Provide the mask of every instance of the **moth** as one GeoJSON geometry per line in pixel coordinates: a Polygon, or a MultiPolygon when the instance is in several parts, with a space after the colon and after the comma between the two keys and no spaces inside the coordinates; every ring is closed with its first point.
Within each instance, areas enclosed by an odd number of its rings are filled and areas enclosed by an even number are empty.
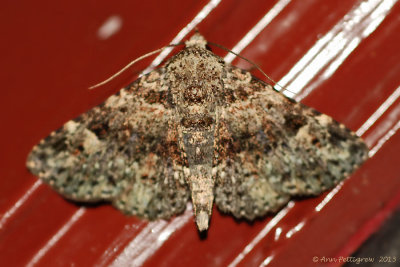
{"type": "Polygon", "coordinates": [[[167,219],[184,211],[188,201],[192,201],[195,220],[199,231],[207,231],[214,201],[220,211],[231,214],[236,218],[251,220],[278,211],[294,196],[315,196],[339,183],[357,168],[367,157],[368,147],[356,134],[330,117],[300,103],[296,103],[246,71],[229,64],[206,48],[207,41],[197,32],[185,44],[185,48],[167,61],[165,65],[143,76],[99,105],[65,124],[34,147],[27,158],[27,168],[67,199],[83,202],[107,201],[124,213],[152,220],[161,218],[167,219]]]}

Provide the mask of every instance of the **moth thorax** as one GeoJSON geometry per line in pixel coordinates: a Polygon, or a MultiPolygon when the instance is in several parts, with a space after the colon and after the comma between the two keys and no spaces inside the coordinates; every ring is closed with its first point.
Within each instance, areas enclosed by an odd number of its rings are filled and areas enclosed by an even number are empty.
{"type": "Polygon", "coordinates": [[[214,97],[217,91],[222,90],[222,81],[221,83],[223,68],[220,59],[207,50],[199,47],[194,47],[177,55],[167,66],[168,79],[170,88],[175,104],[188,106],[189,105],[206,105],[209,103],[214,102],[214,97]]]}
{"type": "Polygon", "coordinates": [[[213,99],[213,90],[207,86],[203,84],[199,83],[200,84],[192,84],[186,87],[182,92],[182,101],[187,105],[197,105],[206,104],[207,102],[211,102],[213,99]]]}

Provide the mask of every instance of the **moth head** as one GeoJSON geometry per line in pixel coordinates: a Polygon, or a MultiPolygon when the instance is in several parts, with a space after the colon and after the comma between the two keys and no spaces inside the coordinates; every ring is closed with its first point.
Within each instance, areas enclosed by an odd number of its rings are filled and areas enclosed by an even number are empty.
{"type": "Polygon", "coordinates": [[[206,49],[207,42],[205,38],[199,33],[197,31],[191,38],[185,42],[186,47],[199,47],[203,49],[206,49]]]}

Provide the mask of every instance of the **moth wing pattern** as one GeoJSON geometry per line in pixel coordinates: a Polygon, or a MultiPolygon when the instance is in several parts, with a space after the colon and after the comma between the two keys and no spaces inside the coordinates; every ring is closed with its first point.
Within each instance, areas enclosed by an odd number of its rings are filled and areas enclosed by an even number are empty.
{"type": "Polygon", "coordinates": [[[109,98],[102,104],[92,109],[75,119],[68,122],[40,142],[31,152],[28,157],[27,165],[31,172],[39,177],[65,197],[74,201],[93,202],[104,200],[112,202],[114,206],[126,213],[150,219],[163,218],[168,218],[175,214],[183,212],[189,199],[190,194],[181,172],[183,161],[178,151],[178,145],[175,121],[172,118],[172,109],[168,100],[168,87],[164,86],[163,78],[166,70],[161,68],[143,76],[124,89],[109,98]]]}
{"type": "Polygon", "coordinates": [[[70,121],[35,146],[28,157],[27,166],[32,172],[68,199],[84,202],[108,201],[125,213],[149,219],[168,218],[185,210],[188,200],[192,200],[194,214],[199,231],[207,230],[214,202],[222,212],[231,213],[234,217],[252,220],[278,210],[292,198],[298,196],[315,196],[339,183],[367,159],[368,149],[364,142],[353,132],[330,117],[288,98],[265,83],[252,76],[249,72],[226,63],[206,48],[207,41],[197,32],[187,41],[184,49],[168,60],[164,66],[143,76],[98,106],[70,121]]]}
{"type": "Polygon", "coordinates": [[[361,164],[367,157],[368,150],[364,142],[353,132],[330,117],[302,104],[288,98],[268,85],[255,78],[248,72],[230,65],[226,64],[225,69],[223,101],[225,105],[221,107],[218,133],[219,139],[216,161],[217,174],[215,192],[215,201],[219,209],[224,212],[231,213],[238,218],[253,219],[271,212],[276,212],[294,196],[314,196],[336,185],[361,164]]]}

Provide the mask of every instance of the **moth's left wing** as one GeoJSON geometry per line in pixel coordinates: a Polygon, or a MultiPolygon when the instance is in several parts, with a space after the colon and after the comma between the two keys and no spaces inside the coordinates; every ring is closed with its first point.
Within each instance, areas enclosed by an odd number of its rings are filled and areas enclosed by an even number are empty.
{"type": "Polygon", "coordinates": [[[166,69],[160,68],[140,78],[129,86],[106,100],[104,104],[97,106],[75,119],[68,122],[62,127],[43,140],[33,149],[28,158],[27,165],[31,172],[39,177],[65,197],[76,201],[91,202],[102,200],[113,202],[115,206],[126,213],[148,218],[167,218],[184,210],[189,197],[189,190],[183,178],[182,166],[183,162],[178,149],[177,132],[171,106],[168,99],[168,87],[164,84],[163,77],[166,69]]]}
{"type": "Polygon", "coordinates": [[[253,219],[280,208],[293,196],[316,195],[327,189],[331,188],[346,177],[366,159],[368,150],[364,142],[357,136],[343,125],[337,122],[330,117],[304,105],[296,102],[276,91],[270,86],[254,78],[247,72],[227,64],[222,96],[225,106],[221,108],[220,113],[217,152],[215,166],[217,175],[216,196],[215,200],[220,210],[230,213],[239,218],[253,219]]]}

